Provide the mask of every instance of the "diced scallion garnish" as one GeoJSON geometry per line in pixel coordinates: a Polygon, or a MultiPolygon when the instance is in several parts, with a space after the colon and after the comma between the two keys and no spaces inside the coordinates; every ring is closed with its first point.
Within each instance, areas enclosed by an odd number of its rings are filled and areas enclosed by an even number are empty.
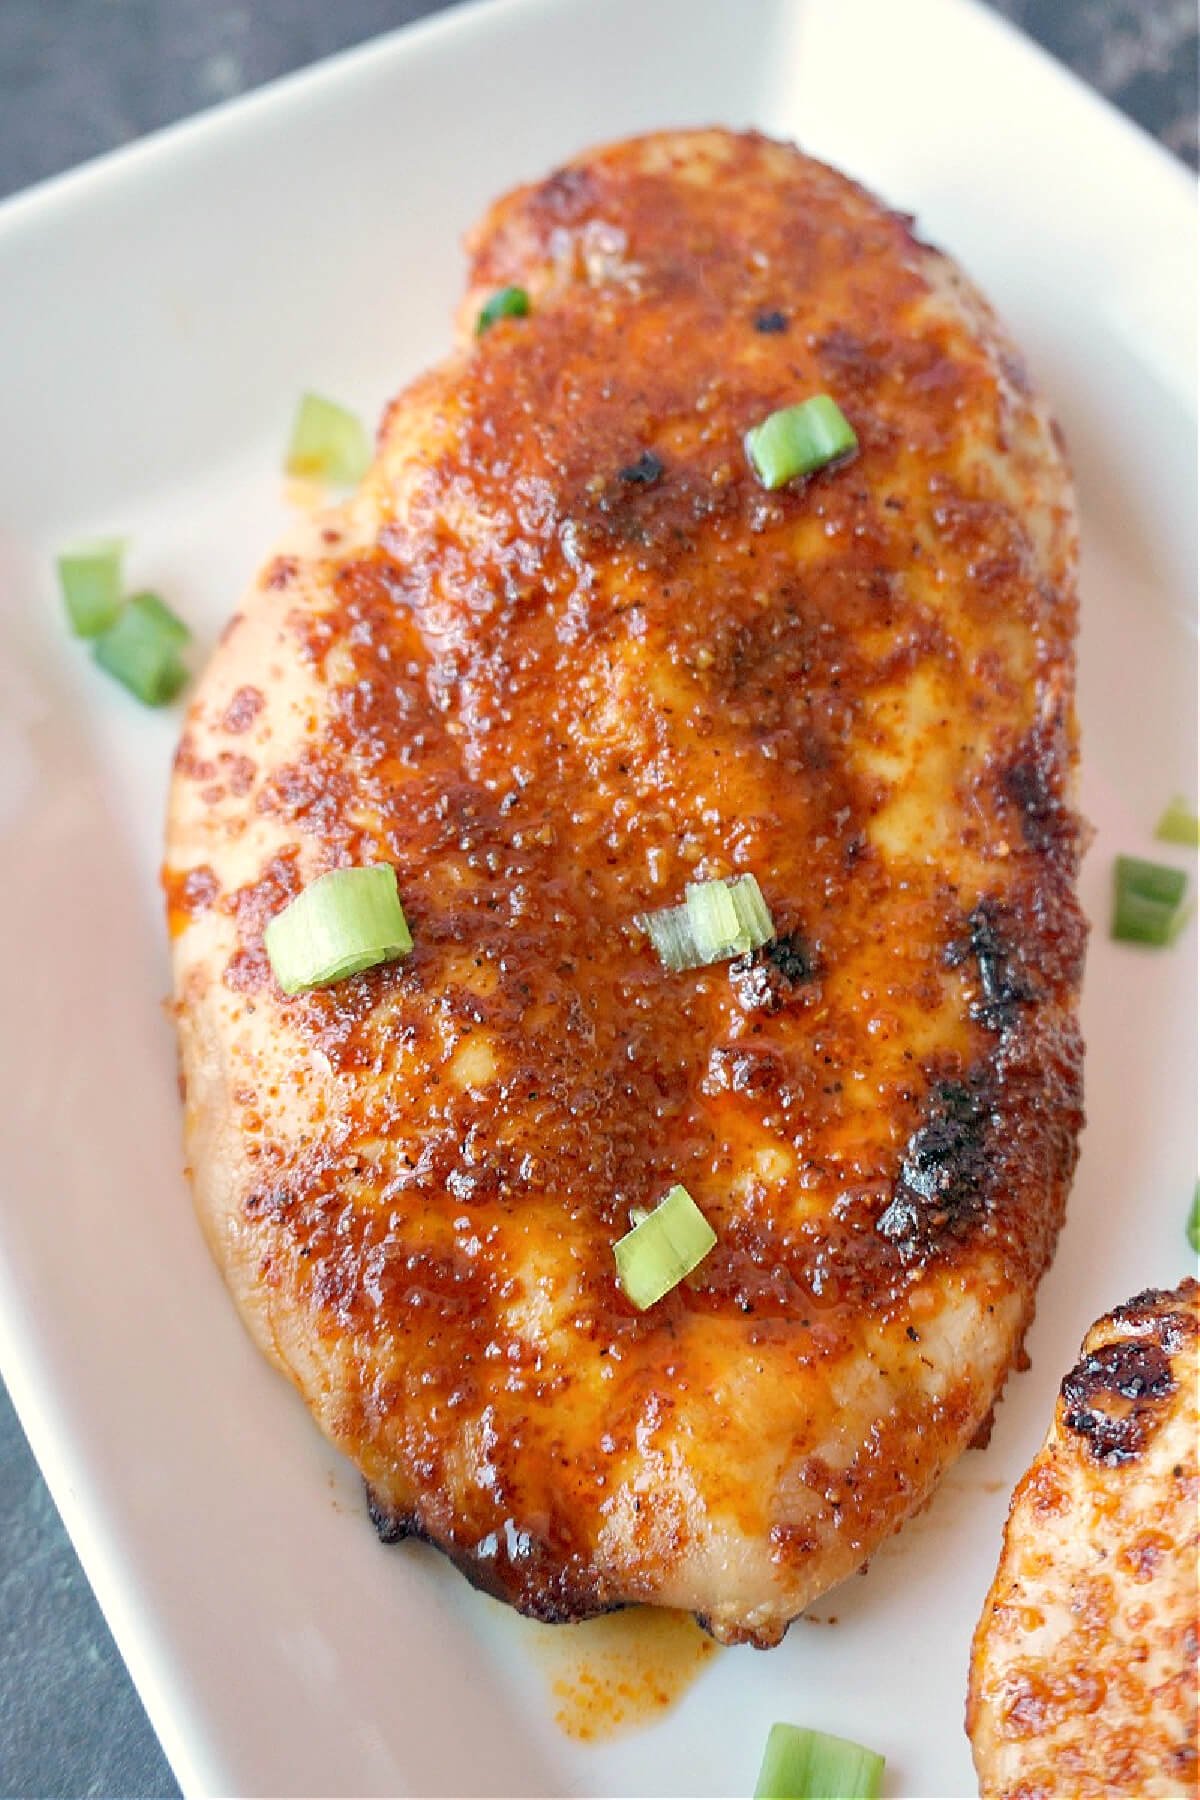
{"type": "Polygon", "coordinates": [[[1192,847],[1200,847],[1200,818],[1188,806],[1186,801],[1180,796],[1173,796],[1156,825],[1155,836],[1160,840],[1192,847]]]}
{"type": "Polygon", "coordinates": [[[476,335],[481,336],[495,323],[501,319],[527,316],[532,308],[528,293],[522,287],[513,285],[499,289],[493,293],[480,310],[476,324],[476,335]]]}
{"type": "Polygon", "coordinates": [[[92,641],[95,661],[146,705],[159,706],[173,699],[189,677],[179,652],[191,633],[155,593],[139,593],[120,607],[113,623],[92,641]]]}
{"type": "Polygon", "coordinates": [[[745,434],[744,444],[747,456],[762,486],[775,490],[796,477],[813,473],[858,447],[857,435],[831,396],[822,394],[774,412],[745,434]]]}
{"type": "Polygon", "coordinates": [[[1194,1251],[1200,1254],[1200,1181],[1198,1181],[1194,1192],[1192,1204],[1187,1226],[1187,1234],[1190,1245],[1194,1251]]]}
{"type": "Polygon", "coordinates": [[[143,591],[131,597],[128,605],[137,609],[148,624],[159,631],[164,640],[180,648],[191,639],[192,634],[189,627],[172,611],[157,593],[150,591],[143,591]]]}
{"type": "Polygon", "coordinates": [[[640,1217],[631,1230],[616,1242],[614,1249],[618,1281],[626,1295],[639,1310],[645,1310],[664,1297],[707,1256],[717,1241],[716,1234],[684,1186],[676,1184],[653,1210],[640,1217]]]}
{"type": "Polygon", "coordinates": [[[69,549],[56,558],[63,595],[74,633],[91,640],[94,660],[146,705],[163,705],[176,695],[189,677],[180,653],[191,632],[156,593],[142,592],[124,600],[122,590],[122,566],[125,544],[122,539],[104,539],[69,549]]]}
{"type": "Polygon", "coordinates": [[[715,880],[686,886],[686,907],[697,947],[706,962],[744,953],[770,941],[774,934],[774,927],[756,878],[750,873],[727,881],[715,880]]]}
{"type": "Polygon", "coordinates": [[[775,935],[772,919],[754,875],[747,874],[729,879],[687,884],[684,904],[636,916],[635,923],[647,933],[664,966],[675,972],[733,958],[770,941],[775,935]]]}
{"type": "Polygon", "coordinates": [[[688,920],[697,954],[702,963],[708,963],[728,953],[729,948],[740,940],[742,929],[730,885],[720,879],[687,885],[685,902],[688,920]]]}
{"type": "Polygon", "coordinates": [[[120,610],[122,597],[122,560],[125,547],[124,539],[107,539],[73,547],[56,558],[62,592],[72,629],[77,636],[96,637],[114,623],[120,610]]]}
{"type": "Polygon", "coordinates": [[[394,868],[387,864],[335,870],[315,879],[268,924],[264,933],[264,947],[279,986],[289,995],[334,983],[383,962],[399,958],[412,949],[412,939],[399,898],[394,868]]]}
{"type": "Polygon", "coordinates": [[[1127,856],[1119,856],[1115,863],[1114,904],[1111,935],[1116,939],[1161,947],[1173,942],[1186,918],[1184,903],[1187,881],[1185,871],[1127,856]]]}
{"type": "Polygon", "coordinates": [[[317,480],[336,485],[354,486],[361,481],[370,466],[371,448],[367,432],[356,415],[331,400],[310,392],[302,396],[290,439],[285,465],[288,475],[317,480]]]}
{"type": "Polygon", "coordinates": [[[635,924],[649,936],[662,965],[676,973],[702,964],[697,952],[686,905],[660,909],[652,913],[635,915],[635,924]]]}
{"type": "Polygon", "coordinates": [[[885,1758],[845,1739],[779,1722],[770,1729],[755,1792],[755,1800],[877,1800],[881,1789],[885,1758]]]}

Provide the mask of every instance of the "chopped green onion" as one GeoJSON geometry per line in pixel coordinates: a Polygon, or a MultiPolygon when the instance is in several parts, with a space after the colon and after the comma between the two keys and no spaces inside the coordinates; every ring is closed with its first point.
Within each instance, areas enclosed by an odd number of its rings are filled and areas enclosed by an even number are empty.
{"type": "Polygon", "coordinates": [[[618,1283],[635,1306],[644,1311],[666,1295],[707,1256],[717,1242],[716,1234],[684,1186],[676,1184],[653,1210],[641,1217],[629,1232],[614,1245],[618,1283]]]}
{"type": "Polygon", "coordinates": [[[763,486],[773,491],[797,476],[811,474],[858,447],[857,435],[831,396],[822,394],[775,412],[745,434],[744,446],[752,468],[763,486]]]}
{"type": "Polygon", "coordinates": [[[773,940],[776,934],[773,920],[754,874],[747,873],[733,879],[729,884],[738,916],[740,930],[750,938],[747,949],[757,948],[773,940]]]}
{"type": "Polygon", "coordinates": [[[1187,883],[1186,874],[1181,870],[1127,856],[1119,856],[1115,863],[1114,906],[1111,934],[1115,939],[1162,947],[1173,943],[1187,916],[1183,904],[1187,883]]]}
{"type": "Polygon", "coordinates": [[[747,947],[740,944],[741,928],[737,909],[729,886],[723,880],[712,880],[697,884],[689,883],[686,888],[686,911],[697,953],[702,963],[708,963],[730,953],[732,946],[747,947]]]}
{"type": "Polygon", "coordinates": [[[476,335],[481,336],[497,321],[503,318],[527,316],[532,308],[528,292],[519,286],[506,286],[493,294],[482,307],[479,313],[476,326],[476,335]]]}
{"type": "Polygon", "coordinates": [[[1181,796],[1173,796],[1156,825],[1155,836],[1160,840],[1192,847],[1200,847],[1200,820],[1181,796]]]}
{"type": "Polygon", "coordinates": [[[712,881],[686,885],[686,905],[695,943],[704,963],[742,954],[770,941],[774,935],[774,926],[755,877],[749,873],[728,881],[712,881]]]}
{"type": "Polygon", "coordinates": [[[648,934],[664,966],[675,972],[735,957],[770,941],[775,935],[772,919],[754,875],[746,874],[735,878],[687,884],[685,904],[635,916],[635,923],[648,934]]]}
{"type": "Polygon", "coordinates": [[[1187,1226],[1187,1234],[1190,1245],[1194,1251],[1200,1254],[1200,1181],[1198,1181],[1194,1192],[1191,1210],[1187,1226]]]}
{"type": "Polygon", "coordinates": [[[109,539],[78,546],[58,556],[57,565],[62,592],[72,629],[77,636],[96,637],[114,623],[120,610],[122,594],[121,564],[125,547],[124,539],[109,539]]]}
{"type": "Polygon", "coordinates": [[[686,905],[680,905],[636,915],[634,923],[649,936],[654,949],[664,967],[675,973],[702,965],[698,955],[686,905]]]}
{"type": "Polygon", "coordinates": [[[93,641],[94,660],[146,705],[161,706],[175,697],[188,678],[188,671],[180,656],[180,649],[190,633],[155,594],[146,593],[133,596],[120,610],[113,624],[93,641]]]}
{"type": "Polygon", "coordinates": [[[770,1729],[755,1792],[755,1800],[876,1800],[881,1792],[885,1758],[845,1739],[779,1722],[770,1729]]]}
{"type": "Polygon", "coordinates": [[[190,629],[166,604],[159,595],[151,591],[143,591],[131,597],[127,605],[139,610],[147,622],[157,626],[166,640],[172,642],[179,648],[190,641],[192,634],[190,629]]]}
{"type": "Polygon", "coordinates": [[[267,925],[263,941],[275,977],[286,994],[331,984],[378,964],[401,957],[412,949],[412,939],[398,895],[395,870],[387,864],[334,870],[314,880],[267,925]]]}
{"type": "Polygon", "coordinates": [[[332,484],[352,486],[361,481],[370,466],[371,448],[367,433],[356,414],[321,396],[310,392],[302,396],[294,424],[285,464],[288,475],[317,479],[332,484]]]}

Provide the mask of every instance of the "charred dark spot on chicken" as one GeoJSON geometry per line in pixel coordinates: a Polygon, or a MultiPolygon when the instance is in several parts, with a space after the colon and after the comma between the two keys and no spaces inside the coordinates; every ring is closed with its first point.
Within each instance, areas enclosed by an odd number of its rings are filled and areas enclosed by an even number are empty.
{"type": "Polygon", "coordinates": [[[785,1006],[796,988],[812,978],[815,966],[812,953],[798,934],[790,933],[773,940],[766,946],[737,958],[729,966],[729,979],[745,1011],[761,1011],[772,1015],[785,1006]]]}
{"type": "Polygon", "coordinates": [[[571,1624],[623,1609],[628,1601],[608,1595],[583,1566],[549,1542],[544,1542],[510,1518],[477,1542],[467,1546],[447,1538],[423,1523],[417,1512],[394,1509],[381,1499],[369,1482],[363,1482],[368,1513],[381,1544],[389,1546],[404,1542],[423,1542],[443,1552],[474,1589],[513,1606],[527,1617],[545,1624],[571,1624]]]}
{"type": "Polygon", "coordinates": [[[1151,1288],[1144,1291],[1113,1311],[1112,1317],[1115,1323],[1125,1329],[1133,1328],[1141,1332],[1151,1330],[1166,1352],[1173,1355],[1190,1343],[1198,1334],[1197,1320],[1194,1314],[1180,1308],[1169,1307],[1173,1296],[1165,1290],[1151,1288]]]}
{"type": "Polygon", "coordinates": [[[891,1200],[878,1222],[877,1229],[907,1256],[927,1254],[948,1231],[972,1222],[983,1208],[989,1170],[988,1134],[991,1112],[986,1095],[987,1073],[976,1070],[964,1081],[944,1081],[935,1088],[930,1116],[910,1138],[891,1200]]]}
{"type": "Polygon", "coordinates": [[[1077,865],[1081,842],[1080,819],[1062,792],[1061,722],[1052,722],[1031,732],[1020,752],[1003,774],[1003,790],[1018,813],[1023,838],[1032,849],[1061,857],[1072,870],[1077,865]]]}
{"type": "Polygon", "coordinates": [[[1109,1466],[1133,1460],[1141,1454],[1156,1427],[1160,1409],[1176,1388],[1169,1355],[1160,1343],[1134,1338],[1101,1347],[1082,1359],[1061,1384],[1065,1425],[1082,1439],[1093,1459],[1109,1466]]]}
{"type": "Polygon", "coordinates": [[[1003,1031],[1012,1024],[1016,1010],[1037,998],[1037,992],[1024,967],[1020,952],[1007,935],[1003,910],[986,898],[968,915],[968,934],[950,946],[945,955],[946,966],[959,967],[970,957],[975,958],[979,980],[979,996],[971,1005],[971,1016],[992,1029],[1003,1031]]]}
{"type": "Polygon", "coordinates": [[[620,468],[618,472],[619,479],[629,484],[647,486],[652,485],[660,479],[664,472],[664,465],[659,457],[650,451],[643,451],[635,461],[620,468]]]}

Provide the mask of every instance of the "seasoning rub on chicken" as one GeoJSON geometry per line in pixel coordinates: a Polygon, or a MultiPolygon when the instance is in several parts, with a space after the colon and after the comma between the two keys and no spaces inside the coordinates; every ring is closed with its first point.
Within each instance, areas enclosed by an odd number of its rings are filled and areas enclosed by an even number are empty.
{"type": "Polygon", "coordinates": [[[1094,1324],[1084,1340],[1080,1360],[1064,1380],[1046,1441],[1014,1494],[999,1568],[974,1638],[967,1724],[983,1795],[989,1800],[1145,1800],[1196,1795],[1198,1786],[1197,1695],[1198,1581],[1200,1577],[1200,1354],[1200,1287],[1189,1278],[1175,1292],[1147,1291],[1094,1324]]]}
{"type": "Polygon", "coordinates": [[[902,1523],[985,1422],[1020,1345],[1061,1219],[1082,1114],[1073,691],[1076,543],[1070,484],[1057,434],[1015,351],[980,295],[900,217],[834,171],[764,138],[715,130],[650,136],[599,151],[498,202],[475,232],[456,351],[392,402],[362,491],[268,564],[223,638],[189,714],[172,790],[166,870],[191,1167],[201,1221],[253,1335],[365,1477],[379,1531],[438,1544],[476,1584],[552,1621],[641,1601],[693,1610],[721,1640],[774,1644],[795,1615],[902,1523]],[[413,941],[408,954],[328,987],[286,998],[263,951],[264,926],[325,870],[392,867],[413,941]],[[663,965],[638,918],[683,902],[688,883],[755,876],[775,936],[747,953],[677,972],[663,965]],[[678,1185],[716,1235],[697,1267],[642,1311],[619,1284],[613,1245],[678,1185]],[[782,480],[753,428],[819,395],[841,453],[813,474],[782,480]]]}

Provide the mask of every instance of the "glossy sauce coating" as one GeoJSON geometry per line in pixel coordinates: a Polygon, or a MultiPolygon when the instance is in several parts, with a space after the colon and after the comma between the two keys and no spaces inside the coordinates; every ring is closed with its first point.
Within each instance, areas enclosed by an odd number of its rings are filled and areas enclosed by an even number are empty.
{"type": "Polygon", "coordinates": [[[769,141],[713,131],[617,145],[499,203],[476,234],[460,352],[393,402],[362,494],[269,564],[205,677],[179,753],[166,871],[198,1208],[249,1324],[367,1478],[380,1531],[437,1542],[481,1585],[550,1620],[644,1599],[697,1611],[722,1638],[766,1641],[903,1519],[985,1418],[1017,1347],[1060,1220],[1081,1114],[1072,700],[1075,542],[1069,485],[1051,425],[991,313],[942,258],[843,177],[769,141]],[[393,863],[415,942],[406,960],[314,995],[283,999],[261,950],[265,922],[327,867],[393,863]],[[742,962],[674,976],[660,967],[633,918],[679,900],[689,879],[756,874],[779,941],[742,962]],[[719,1244],[695,1275],[643,1316],[616,1286],[611,1244],[677,1180],[713,1222],[719,1244]],[[772,410],[816,391],[833,393],[860,438],[852,461],[768,495],[746,463],[743,433],[772,410]],[[531,314],[473,335],[482,298],[512,281],[529,289],[531,314]]]}

